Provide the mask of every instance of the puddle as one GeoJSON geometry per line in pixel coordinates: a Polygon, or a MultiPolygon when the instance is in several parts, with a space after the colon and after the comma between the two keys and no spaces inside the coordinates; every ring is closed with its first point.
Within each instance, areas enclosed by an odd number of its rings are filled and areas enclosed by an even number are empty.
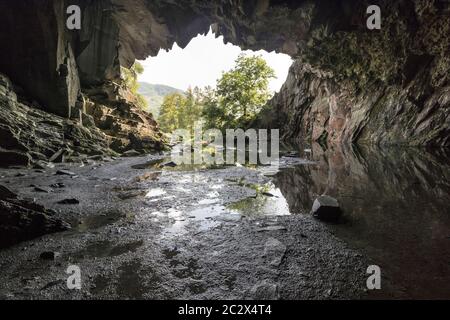
{"type": "MultiPolygon", "coordinates": [[[[131,166],[133,169],[142,170],[148,170],[146,169],[161,171],[159,170],[168,171],[193,171],[214,170],[237,166],[238,167],[257,168],[258,166],[262,168],[271,172],[271,168],[276,171],[278,166],[265,165],[259,162],[258,158],[258,164],[251,164],[249,158],[249,152],[250,151],[246,150],[245,163],[238,163],[237,160],[237,150],[233,149],[235,154],[234,155],[234,161],[229,162],[221,164],[215,163],[208,164],[204,163],[200,164],[194,164],[194,153],[192,153],[192,159],[191,164],[183,164],[177,165],[172,161],[171,156],[163,159],[156,159],[148,161],[144,163],[131,166]]],[[[223,160],[227,159],[227,150],[225,149],[221,152],[223,152],[223,160]]],[[[208,149],[204,149],[203,153],[206,154],[211,155],[208,149]]]]}
{"type": "Polygon", "coordinates": [[[225,207],[221,205],[214,205],[210,206],[202,206],[199,208],[185,213],[181,211],[173,209],[169,209],[167,216],[173,221],[165,230],[165,236],[172,237],[170,236],[186,234],[188,225],[195,224],[195,231],[200,232],[208,230],[220,224],[220,219],[216,218],[230,214],[225,207]]]}
{"type": "Polygon", "coordinates": [[[206,193],[204,198],[197,202],[198,208],[188,211],[177,210],[172,208],[168,209],[166,214],[157,211],[152,214],[159,217],[167,216],[170,221],[170,225],[164,229],[167,237],[185,234],[190,227],[197,232],[207,231],[216,227],[224,222],[239,222],[243,216],[269,216],[290,215],[289,207],[287,202],[280,190],[271,183],[265,184],[250,184],[240,181],[232,181],[236,184],[256,191],[256,196],[226,205],[220,204],[220,195],[217,190],[222,189],[224,186],[218,183],[211,188],[213,191],[206,193]]]}
{"type": "Polygon", "coordinates": [[[166,194],[166,191],[160,188],[154,188],[156,189],[151,189],[147,191],[146,196],[146,198],[152,198],[159,197],[166,194]]]}
{"type": "Polygon", "coordinates": [[[245,216],[275,216],[290,215],[291,213],[289,205],[280,189],[276,188],[273,183],[261,184],[253,184],[247,183],[240,179],[237,184],[256,191],[256,196],[244,199],[240,201],[232,203],[227,206],[227,209],[245,216]]]}
{"type": "Polygon", "coordinates": [[[201,205],[215,204],[216,203],[220,200],[216,198],[217,199],[204,199],[199,201],[198,204],[201,205]]]}
{"type": "Polygon", "coordinates": [[[143,284],[144,284],[144,279],[140,276],[141,268],[141,263],[134,261],[127,263],[122,265],[119,269],[119,277],[117,287],[117,294],[122,297],[126,297],[134,299],[143,299],[143,296],[147,291],[143,284]]]}
{"type": "Polygon", "coordinates": [[[101,241],[92,243],[74,255],[74,258],[80,259],[89,258],[97,258],[114,257],[122,255],[131,252],[135,252],[139,248],[143,246],[144,242],[141,240],[120,244],[114,243],[108,240],[104,240],[106,241],[101,241]]]}
{"type": "MultiPolygon", "coordinates": [[[[346,224],[328,226],[338,236],[354,247],[364,252],[373,259],[399,288],[403,287],[413,298],[448,298],[450,294],[450,175],[449,158],[444,155],[433,155],[421,150],[407,149],[338,149],[323,151],[319,146],[313,146],[311,156],[317,163],[310,165],[302,165],[283,169],[274,177],[274,181],[289,205],[291,213],[309,212],[316,197],[322,193],[337,198],[343,211],[346,224]]],[[[244,207],[253,207],[260,212],[262,206],[245,204],[244,207]]]]}
{"type": "Polygon", "coordinates": [[[186,164],[176,165],[172,162],[170,158],[155,160],[149,161],[145,163],[131,166],[133,169],[144,170],[149,169],[153,170],[174,171],[194,171],[207,170],[222,169],[226,167],[226,165],[208,164],[186,164]]]}
{"type": "Polygon", "coordinates": [[[80,232],[85,232],[90,230],[94,230],[105,226],[113,224],[122,218],[126,217],[125,213],[118,211],[112,211],[110,212],[93,216],[87,216],[81,219],[81,221],[77,223],[74,223],[74,227],[73,230],[80,232]]]}
{"type": "Polygon", "coordinates": [[[277,216],[290,215],[289,205],[279,189],[273,189],[270,193],[258,194],[253,198],[248,198],[231,204],[226,207],[231,210],[239,213],[246,216],[277,216]]]}

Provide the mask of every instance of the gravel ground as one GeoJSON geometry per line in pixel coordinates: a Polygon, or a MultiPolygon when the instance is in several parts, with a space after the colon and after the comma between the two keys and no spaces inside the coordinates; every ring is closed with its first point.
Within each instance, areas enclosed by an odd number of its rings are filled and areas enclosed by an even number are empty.
{"type": "Polygon", "coordinates": [[[56,216],[72,224],[72,230],[24,242],[0,252],[0,299],[268,299],[333,299],[368,298],[366,286],[368,259],[360,253],[353,250],[332,234],[328,227],[306,214],[287,215],[253,209],[240,212],[231,204],[261,196],[254,186],[270,184],[270,176],[263,174],[263,170],[240,167],[184,171],[180,168],[162,169],[153,165],[154,158],[148,157],[120,159],[105,163],[94,163],[88,166],[63,165],[39,171],[18,169],[0,171],[0,182],[24,198],[29,198],[57,211],[56,216]],[[71,264],[81,268],[82,290],[68,290],[66,282],[69,276],[66,271],[71,264]],[[58,201],[73,198],[80,200],[78,205],[60,205],[58,201]],[[74,176],[55,174],[59,168],[73,171],[74,176]],[[41,253],[54,252],[54,259],[46,260],[41,258],[41,253]],[[35,186],[50,188],[49,192],[36,192],[35,186]],[[54,187],[59,182],[63,187],[54,187]]]}

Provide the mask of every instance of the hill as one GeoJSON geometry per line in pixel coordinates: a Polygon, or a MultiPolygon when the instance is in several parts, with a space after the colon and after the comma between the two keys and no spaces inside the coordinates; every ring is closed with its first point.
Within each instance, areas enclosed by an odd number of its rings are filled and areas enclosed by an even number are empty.
{"type": "Polygon", "coordinates": [[[179,89],[164,85],[156,84],[151,84],[144,82],[139,82],[139,86],[138,93],[142,95],[148,102],[149,106],[149,110],[154,116],[157,119],[159,115],[159,111],[162,104],[165,96],[175,93],[182,93],[183,95],[184,91],[179,89]]]}

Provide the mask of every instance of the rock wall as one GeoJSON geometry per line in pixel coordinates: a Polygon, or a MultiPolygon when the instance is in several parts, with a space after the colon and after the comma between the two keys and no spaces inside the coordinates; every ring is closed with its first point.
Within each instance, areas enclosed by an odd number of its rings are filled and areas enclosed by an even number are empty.
{"type": "Polygon", "coordinates": [[[377,81],[371,82],[362,87],[350,80],[336,81],[329,73],[318,70],[298,60],[292,67],[286,83],[278,94],[269,102],[273,111],[265,115],[271,127],[281,127],[283,139],[297,142],[314,141],[324,144],[333,144],[342,142],[364,144],[395,145],[446,147],[450,146],[450,86],[446,85],[433,87],[430,77],[434,76],[428,64],[419,66],[418,74],[407,84],[387,84],[377,81]]]}
{"type": "Polygon", "coordinates": [[[139,109],[133,102],[123,98],[126,94],[120,92],[118,85],[111,83],[88,90],[88,95],[83,94],[83,111],[72,118],[62,117],[42,110],[43,108],[35,102],[29,101],[26,96],[17,95],[13,84],[6,76],[0,74],[0,167],[21,166],[28,166],[33,165],[37,168],[48,165],[49,162],[88,162],[92,159],[106,159],[133,150],[135,154],[161,150],[165,148],[165,139],[153,117],[149,114],[139,109]]]}
{"type": "Polygon", "coordinates": [[[385,145],[398,144],[446,147],[450,146],[450,84],[449,79],[450,57],[450,3],[442,1],[398,1],[391,3],[379,1],[382,9],[382,29],[378,31],[365,30],[362,24],[354,30],[336,32],[313,39],[302,51],[299,58],[292,67],[286,83],[270,104],[277,112],[266,116],[279,118],[270,125],[288,124],[282,126],[284,139],[303,141],[372,143],[385,145]]]}
{"type": "Polygon", "coordinates": [[[36,165],[38,169],[47,162],[84,161],[90,156],[102,155],[107,156],[117,155],[108,146],[108,138],[102,131],[95,127],[82,126],[80,122],[43,111],[40,106],[33,102],[28,101],[23,97],[17,95],[11,81],[0,73],[0,167],[36,165]]]}
{"type": "Polygon", "coordinates": [[[64,1],[42,0],[32,0],[28,1],[0,1],[0,31],[0,43],[2,43],[2,50],[0,50],[0,71],[10,77],[14,83],[23,89],[44,106],[47,111],[66,117],[70,114],[70,109],[76,102],[80,86],[76,64],[74,60],[74,55],[65,26],[65,13],[66,7],[64,1]]]}

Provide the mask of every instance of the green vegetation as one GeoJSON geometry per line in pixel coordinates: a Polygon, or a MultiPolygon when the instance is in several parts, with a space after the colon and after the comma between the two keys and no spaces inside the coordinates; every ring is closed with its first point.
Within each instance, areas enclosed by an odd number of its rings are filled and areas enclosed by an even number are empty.
{"type": "Polygon", "coordinates": [[[148,111],[152,113],[156,120],[158,119],[160,114],[160,109],[164,101],[164,98],[168,95],[177,93],[183,95],[186,93],[183,90],[177,89],[169,86],[157,84],[151,84],[144,82],[139,82],[139,86],[138,93],[143,96],[146,100],[148,104],[148,111]]]}
{"type": "Polygon", "coordinates": [[[193,130],[194,123],[202,119],[203,99],[203,95],[201,90],[197,88],[192,89],[190,87],[185,94],[176,93],[166,96],[160,110],[159,124],[162,130],[170,133],[179,128],[193,130]]]}
{"type": "Polygon", "coordinates": [[[213,89],[209,87],[202,89],[189,89],[186,95],[176,93],[166,96],[161,107],[159,120],[162,130],[170,133],[179,128],[192,129],[195,122],[202,121],[205,128],[217,128],[223,130],[230,128],[240,128],[247,129],[257,117],[271,96],[268,86],[270,79],[275,77],[275,73],[261,56],[247,56],[242,54],[237,58],[235,68],[223,74],[217,82],[217,88],[213,89]]]}
{"type": "Polygon", "coordinates": [[[139,85],[137,80],[139,75],[144,72],[144,68],[140,63],[136,61],[133,66],[129,69],[121,67],[121,72],[123,81],[123,85],[128,89],[135,100],[135,102],[141,109],[146,110],[148,109],[148,104],[146,100],[143,96],[138,93],[139,85]]]}
{"type": "Polygon", "coordinates": [[[247,128],[255,120],[262,108],[270,98],[271,94],[268,88],[270,79],[275,77],[275,71],[270,68],[265,60],[259,56],[250,56],[240,55],[236,61],[236,66],[230,71],[223,74],[221,79],[218,80],[215,100],[207,104],[204,113],[206,119],[213,120],[215,127],[220,129],[231,128],[247,128]]]}

